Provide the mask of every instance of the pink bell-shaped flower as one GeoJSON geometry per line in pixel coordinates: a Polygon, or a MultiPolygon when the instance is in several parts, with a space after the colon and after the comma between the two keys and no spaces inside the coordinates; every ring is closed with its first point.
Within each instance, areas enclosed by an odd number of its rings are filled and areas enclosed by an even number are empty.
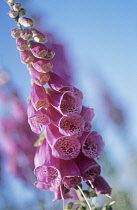
{"type": "Polygon", "coordinates": [[[47,141],[50,146],[52,150],[52,154],[54,157],[66,160],[69,160],[77,157],[80,151],[80,147],[81,147],[79,140],[75,137],[71,136],[65,136],[60,133],[58,127],[57,127],[52,123],[45,127],[45,134],[47,141]]]}

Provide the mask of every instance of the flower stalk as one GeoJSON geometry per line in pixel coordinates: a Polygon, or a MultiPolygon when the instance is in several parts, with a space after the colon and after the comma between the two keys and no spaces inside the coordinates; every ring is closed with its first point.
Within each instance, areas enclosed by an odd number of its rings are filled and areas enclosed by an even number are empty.
{"type": "Polygon", "coordinates": [[[92,120],[94,116],[94,112],[93,108],[82,106],[83,95],[81,91],[74,87],[58,75],[54,73],[54,67],[50,60],[54,59],[55,52],[46,46],[47,40],[46,36],[41,32],[34,28],[34,21],[27,17],[21,12],[24,10],[20,4],[12,0],[8,0],[8,3],[11,9],[9,16],[14,19],[19,29],[12,29],[12,37],[16,38],[16,46],[20,53],[20,59],[22,63],[27,64],[28,70],[32,81],[30,95],[30,99],[28,105],[28,122],[32,131],[41,135],[35,145],[37,149],[35,156],[35,166],[34,173],[37,179],[35,186],[39,189],[53,191],[55,196],[54,201],[74,198],[71,190],[76,187],[78,188],[84,199],[89,209],[92,210],[92,209],[82,189],[78,184],[80,184],[81,180],[85,181],[90,188],[101,194],[111,194],[111,189],[107,182],[100,176],[101,168],[95,159],[99,159],[103,150],[104,144],[102,137],[95,131],[91,131],[92,127],[92,120]],[[49,88],[47,90],[43,85],[48,84],[49,88]]]}

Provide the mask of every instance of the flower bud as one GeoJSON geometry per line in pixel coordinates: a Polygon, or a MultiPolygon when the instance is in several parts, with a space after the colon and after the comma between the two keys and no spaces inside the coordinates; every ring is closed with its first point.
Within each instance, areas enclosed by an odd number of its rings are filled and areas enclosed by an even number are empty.
{"type": "Polygon", "coordinates": [[[14,38],[18,38],[21,34],[21,30],[16,28],[14,29],[12,29],[11,32],[11,36],[14,38]]]}
{"type": "Polygon", "coordinates": [[[23,50],[25,51],[20,51],[20,59],[23,64],[30,64],[34,59],[34,57],[32,53],[28,50],[23,50]]]}
{"type": "Polygon", "coordinates": [[[16,0],[7,0],[7,2],[9,5],[13,5],[15,1],[16,0]]]}
{"type": "Polygon", "coordinates": [[[9,13],[10,18],[16,18],[18,16],[18,12],[13,10],[10,10],[9,13]]]}
{"type": "Polygon", "coordinates": [[[36,42],[47,42],[48,41],[44,34],[43,34],[37,30],[36,29],[32,29],[33,37],[36,42]]]}
{"type": "Polygon", "coordinates": [[[13,10],[16,11],[20,11],[22,6],[21,5],[20,3],[15,3],[13,6],[13,10]]]}
{"type": "Polygon", "coordinates": [[[42,73],[48,72],[52,69],[53,65],[50,61],[43,59],[36,59],[36,57],[32,64],[35,69],[39,72],[44,72],[42,73]]]}
{"type": "Polygon", "coordinates": [[[18,20],[19,23],[25,27],[32,27],[34,24],[34,22],[29,18],[24,17],[20,17],[18,20]]]}
{"type": "Polygon", "coordinates": [[[47,49],[49,50],[48,51],[45,57],[44,58],[44,59],[49,60],[53,58],[55,54],[56,53],[52,50],[47,49]]]}
{"type": "Polygon", "coordinates": [[[34,42],[35,41],[30,41],[30,50],[35,57],[40,58],[44,58],[46,55],[48,51],[47,47],[43,44],[34,42]]]}
{"type": "Polygon", "coordinates": [[[21,38],[17,38],[16,41],[16,47],[17,49],[22,51],[27,49],[28,48],[28,44],[27,41],[20,37],[21,38]]]}
{"type": "Polygon", "coordinates": [[[22,9],[19,11],[19,16],[22,16],[26,14],[26,10],[24,8],[20,8],[22,9]]]}
{"type": "Polygon", "coordinates": [[[33,34],[32,34],[31,30],[26,28],[26,29],[23,30],[22,37],[24,40],[28,40],[32,38],[33,34]]]}

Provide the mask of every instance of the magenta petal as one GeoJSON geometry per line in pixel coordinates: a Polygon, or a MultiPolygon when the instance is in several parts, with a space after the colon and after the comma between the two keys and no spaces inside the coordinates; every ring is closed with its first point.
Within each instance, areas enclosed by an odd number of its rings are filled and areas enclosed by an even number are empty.
{"type": "Polygon", "coordinates": [[[48,109],[49,115],[51,119],[56,126],[59,126],[60,118],[61,120],[62,116],[60,112],[51,105],[51,106],[48,107],[48,109]]]}
{"type": "Polygon", "coordinates": [[[80,139],[82,146],[82,151],[84,154],[86,156],[90,158],[95,158],[99,159],[103,149],[104,145],[104,143],[102,139],[101,135],[100,135],[95,131],[90,132],[86,137],[84,133],[83,135],[80,139]]]}
{"type": "Polygon", "coordinates": [[[33,120],[33,118],[29,118],[28,121],[29,124],[31,129],[34,133],[40,134],[42,130],[42,125],[33,120]]]}
{"type": "Polygon", "coordinates": [[[106,194],[110,195],[111,193],[112,188],[111,188],[104,178],[102,176],[98,176],[94,181],[94,182],[91,183],[90,181],[85,182],[89,185],[87,186],[91,186],[89,187],[93,188],[93,190],[100,194],[106,194]]]}
{"type": "Polygon", "coordinates": [[[72,159],[77,157],[80,151],[80,147],[81,147],[79,140],[75,137],[69,136],[64,136],[60,133],[58,128],[53,124],[49,124],[51,125],[46,126],[45,131],[45,135],[48,142],[52,150],[52,154],[57,158],[60,158],[66,160],[72,159]]]}
{"type": "Polygon", "coordinates": [[[32,107],[31,100],[28,105],[27,114],[28,112],[28,122],[33,132],[38,133],[40,133],[42,130],[42,125],[46,125],[50,123],[50,119],[46,110],[42,108],[41,110],[36,111],[33,106],[32,107]]]}
{"type": "Polygon", "coordinates": [[[52,61],[42,59],[38,59],[36,57],[32,63],[32,66],[39,72],[45,73],[49,72],[52,68],[53,66],[51,62],[52,61]]]}
{"type": "Polygon", "coordinates": [[[63,93],[55,91],[50,90],[48,91],[49,99],[50,103],[62,114],[64,115],[79,114],[80,114],[82,107],[82,99],[79,99],[81,98],[75,96],[73,92],[67,91],[63,93]]]}
{"type": "Polygon", "coordinates": [[[62,134],[72,136],[78,137],[81,136],[84,130],[84,127],[85,123],[83,119],[80,115],[74,115],[70,116],[64,116],[60,119],[59,126],[59,130],[62,134]]]}
{"type": "Polygon", "coordinates": [[[75,87],[72,88],[74,89],[73,94],[77,97],[79,97],[82,101],[83,97],[83,94],[80,90],[75,87]]]}
{"type": "Polygon", "coordinates": [[[23,50],[25,51],[20,51],[20,59],[23,64],[31,64],[29,63],[33,62],[34,58],[33,54],[28,50],[23,50]]]}
{"type": "Polygon", "coordinates": [[[59,132],[64,135],[70,136],[74,136],[76,137],[81,136],[84,130],[84,127],[85,123],[83,119],[80,115],[63,116],[52,106],[51,105],[48,109],[49,113],[49,115],[54,124],[58,127],[59,127],[59,132]]]}
{"type": "Polygon", "coordinates": [[[80,114],[83,118],[85,122],[84,130],[85,132],[89,132],[91,129],[92,128],[91,121],[93,119],[94,115],[94,109],[88,107],[82,106],[82,110],[80,114]]]}
{"type": "Polygon", "coordinates": [[[34,184],[38,189],[43,190],[47,190],[45,191],[51,190],[49,191],[54,191],[56,188],[48,184],[44,184],[46,183],[40,181],[36,181],[34,184]]]}
{"type": "Polygon", "coordinates": [[[43,44],[32,41],[30,41],[30,50],[34,57],[35,56],[37,58],[43,58],[47,55],[48,51],[47,47],[43,44]]]}
{"type": "Polygon", "coordinates": [[[81,175],[78,167],[74,161],[72,160],[61,160],[60,165],[60,170],[62,178],[62,181],[65,187],[67,188],[71,188],[80,183],[81,181],[81,177],[80,177],[81,175]]]}
{"type": "Polygon", "coordinates": [[[82,176],[84,181],[88,181],[89,180],[93,182],[97,176],[99,176],[101,171],[101,167],[99,165],[94,159],[89,159],[91,158],[85,157],[81,152],[78,157],[75,160],[76,164],[77,164],[82,176]]]}
{"type": "Polygon", "coordinates": [[[35,109],[38,110],[42,108],[47,108],[49,105],[49,103],[45,89],[43,86],[39,86],[34,83],[33,83],[31,87],[30,95],[32,104],[35,109]]]}
{"type": "Polygon", "coordinates": [[[32,81],[33,79],[35,83],[40,86],[44,85],[48,82],[49,78],[49,75],[48,74],[39,72],[31,65],[29,68],[29,72],[32,79],[32,81]]]}
{"type": "Polygon", "coordinates": [[[22,38],[20,37],[16,39],[16,48],[21,51],[26,50],[28,47],[28,42],[22,38]]]}
{"type": "Polygon", "coordinates": [[[48,83],[50,87],[56,91],[72,91],[75,89],[62,78],[56,74],[52,72],[49,72],[50,78],[49,82],[48,83]]]}
{"type": "Polygon", "coordinates": [[[45,184],[53,186],[59,186],[61,181],[61,178],[59,170],[54,166],[50,166],[42,165],[44,166],[40,166],[36,168],[34,172],[36,177],[37,177],[37,179],[45,184]]]}
{"type": "Polygon", "coordinates": [[[60,186],[61,182],[61,175],[59,170],[60,164],[60,160],[52,156],[50,147],[49,146],[45,139],[39,147],[36,153],[35,159],[35,163],[36,169],[35,167],[34,173],[37,178],[37,181],[39,181],[46,185],[50,185],[51,189],[52,188],[60,186]],[[44,161],[45,158],[45,163],[44,161]]]}

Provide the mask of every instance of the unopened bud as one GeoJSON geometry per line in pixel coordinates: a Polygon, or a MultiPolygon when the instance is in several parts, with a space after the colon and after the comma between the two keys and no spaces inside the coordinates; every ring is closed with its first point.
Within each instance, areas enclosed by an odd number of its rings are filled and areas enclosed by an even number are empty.
{"type": "Polygon", "coordinates": [[[15,1],[16,0],[7,0],[7,2],[9,5],[13,5],[15,1]]]}
{"type": "Polygon", "coordinates": [[[20,37],[21,33],[21,30],[16,28],[14,29],[12,29],[11,32],[11,36],[14,38],[16,38],[20,37]]]}
{"type": "Polygon", "coordinates": [[[43,42],[43,43],[48,41],[44,34],[35,29],[32,29],[33,37],[36,42],[43,42]]]}
{"type": "Polygon", "coordinates": [[[20,51],[20,59],[23,64],[29,64],[33,62],[34,58],[33,54],[28,50],[23,50],[25,51],[20,51]]]}
{"type": "Polygon", "coordinates": [[[22,37],[24,40],[28,40],[32,38],[33,35],[31,30],[26,28],[26,29],[23,30],[22,37]]]}
{"type": "Polygon", "coordinates": [[[45,73],[50,71],[53,67],[53,63],[52,65],[51,61],[43,59],[37,59],[35,58],[32,64],[32,65],[37,71],[45,73]]]}
{"type": "Polygon", "coordinates": [[[18,50],[22,51],[27,49],[28,47],[28,42],[27,41],[20,37],[21,38],[17,38],[16,41],[16,46],[18,50]]]}
{"type": "Polygon", "coordinates": [[[18,12],[13,10],[10,10],[9,13],[10,18],[16,18],[18,16],[18,12]]]}
{"type": "Polygon", "coordinates": [[[24,8],[20,8],[22,9],[19,11],[19,16],[22,16],[26,14],[26,10],[24,8]]]}
{"type": "Polygon", "coordinates": [[[37,85],[42,86],[46,84],[49,80],[50,78],[49,74],[39,72],[31,65],[29,68],[30,75],[32,79],[37,85]]]}
{"type": "Polygon", "coordinates": [[[49,50],[48,48],[48,51],[45,57],[44,58],[44,59],[48,60],[52,59],[55,55],[55,52],[53,50],[49,50]]]}
{"type": "Polygon", "coordinates": [[[24,17],[20,17],[18,20],[19,23],[25,27],[32,27],[34,24],[34,22],[29,18],[24,17]]]}
{"type": "Polygon", "coordinates": [[[38,58],[44,58],[46,55],[48,50],[46,46],[43,44],[32,41],[30,41],[30,49],[33,55],[38,58]]]}
{"type": "Polygon", "coordinates": [[[13,10],[16,11],[20,11],[22,6],[21,5],[20,3],[15,3],[13,6],[13,10]]]}

